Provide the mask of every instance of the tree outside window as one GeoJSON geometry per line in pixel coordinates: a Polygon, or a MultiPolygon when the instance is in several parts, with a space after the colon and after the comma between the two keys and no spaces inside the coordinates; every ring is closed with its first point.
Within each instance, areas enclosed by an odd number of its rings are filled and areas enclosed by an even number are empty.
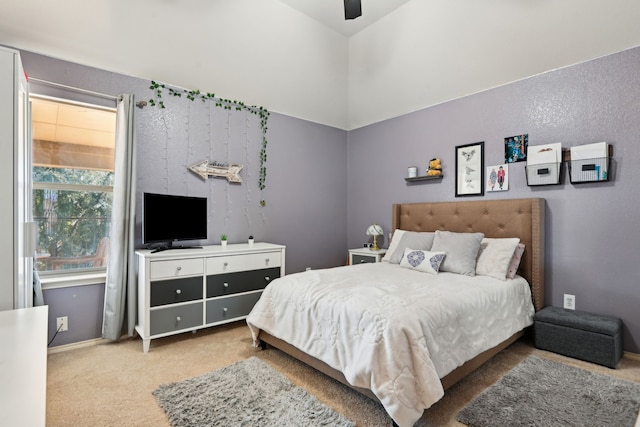
{"type": "Polygon", "coordinates": [[[106,267],[106,257],[97,250],[102,240],[108,237],[112,203],[112,194],[111,190],[113,173],[109,172],[34,167],[34,220],[37,226],[37,269],[42,271],[106,267]]]}

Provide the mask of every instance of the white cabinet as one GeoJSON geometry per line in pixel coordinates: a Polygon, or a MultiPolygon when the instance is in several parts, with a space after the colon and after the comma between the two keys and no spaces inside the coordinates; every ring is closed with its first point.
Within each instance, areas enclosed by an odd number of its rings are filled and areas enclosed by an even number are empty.
{"type": "Polygon", "coordinates": [[[0,270],[3,274],[3,279],[0,283],[0,310],[28,307],[32,305],[32,259],[34,248],[32,243],[33,235],[31,231],[31,151],[30,134],[31,124],[27,82],[18,51],[0,46],[0,154],[0,186],[4,201],[0,206],[0,245],[4,250],[0,262],[0,270]]]}
{"type": "Polygon", "coordinates": [[[0,311],[0,341],[3,347],[0,353],[0,402],[1,426],[45,426],[46,422],[47,349],[48,313],[48,305],[21,309],[0,311]]]}
{"type": "Polygon", "coordinates": [[[266,243],[256,243],[251,246],[247,244],[231,244],[224,247],[216,245],[201,248],[172,250],[153,253],[148,250],[136,251],[138,266],[138,322],[136,330],[143,340],[143,352],[148,352],[152,339],[245,319],[259,298],[264,288],[271,280],[284,275],[285,246],[266,243]]]}

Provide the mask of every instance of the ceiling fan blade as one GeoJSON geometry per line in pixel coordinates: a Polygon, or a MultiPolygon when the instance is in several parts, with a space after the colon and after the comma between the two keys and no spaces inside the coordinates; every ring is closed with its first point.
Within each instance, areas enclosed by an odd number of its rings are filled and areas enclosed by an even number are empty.
{"type": "Polygon", "coordinates": [[[345,19],[349,20],[350,19],[354,19],[362,15],[361,4],[361,0],[344,0],[345,19]]]}

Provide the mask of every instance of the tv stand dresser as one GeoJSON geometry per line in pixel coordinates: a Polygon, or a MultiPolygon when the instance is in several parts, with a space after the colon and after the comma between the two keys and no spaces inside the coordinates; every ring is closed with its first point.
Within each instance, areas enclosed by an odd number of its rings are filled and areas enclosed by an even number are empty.
{"type": "Polygon", "coordinates": [[[285,246],[267,243],[257,243],[251,244],[230,244],[225,247],[215,245],[192,249],[170,250],[154,253],[150,250],[136,250],[138,274],[138,319],[136,330],[143,340],[143,351],[147,354],[152,339],[190,331],[194,332],[200,329],[240,320],[246,318],[268,283],[272,280],[283,275],[285,271],[285,246]]]}

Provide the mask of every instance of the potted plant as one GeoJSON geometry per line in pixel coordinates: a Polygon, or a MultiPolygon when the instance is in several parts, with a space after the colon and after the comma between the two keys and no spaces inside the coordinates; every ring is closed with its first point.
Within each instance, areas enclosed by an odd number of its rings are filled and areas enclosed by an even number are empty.
{"type": "Polygon", "coordinates": [[[252,235],[251,234],[248,238],[248,243],[250,247],[252,247],[254,243],[254,239],[252,235]]]}
{"type": "Polygon", "coordinates": [[[226,247],[227,243],[227,236],[226,234],[222,234],[220,240],[221,238],[221,243],[222,247],[226,247]]]}

